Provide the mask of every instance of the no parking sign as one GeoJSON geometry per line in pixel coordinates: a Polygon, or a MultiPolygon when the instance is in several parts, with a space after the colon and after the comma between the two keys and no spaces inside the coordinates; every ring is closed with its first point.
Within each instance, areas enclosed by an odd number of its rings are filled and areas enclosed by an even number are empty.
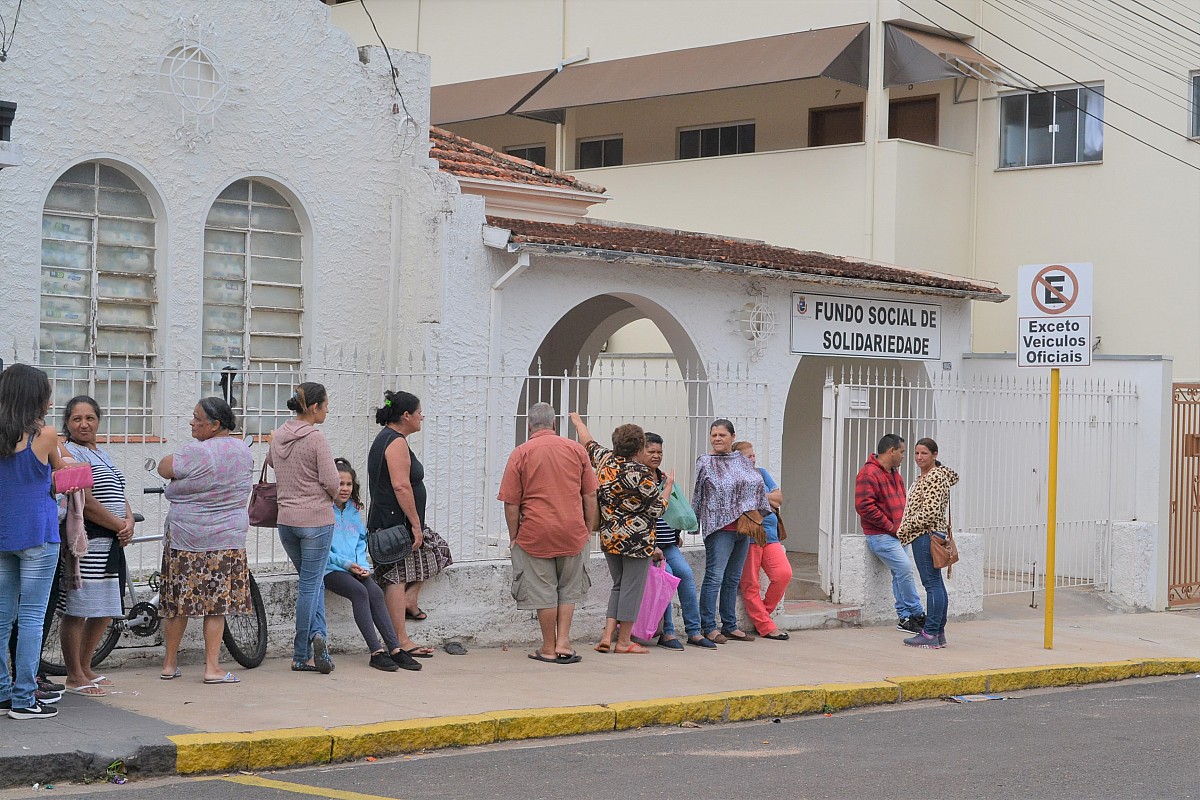
{"type": "Polygon", "coordinates": [[[1023,265],[1019,268],[1017,293],[1019,325],[1018,338],[1018,366],[1025,367],[1089,366],[1091,362],[1091,330],[1093,275],[1093,265],[1089,263],[1023,265]]]}

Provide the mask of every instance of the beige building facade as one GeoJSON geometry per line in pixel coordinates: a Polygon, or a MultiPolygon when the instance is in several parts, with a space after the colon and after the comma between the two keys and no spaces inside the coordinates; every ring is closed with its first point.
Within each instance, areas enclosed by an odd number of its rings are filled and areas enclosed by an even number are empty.
{"type": "MultiPolygon", "coordinates": [[[[389,46],[420,50],[433,58],[433,122],[500,150],[540,160],[608,189],[609,201],[591,212],[607,219],[742,236],[790,246],[992,280],[1012,295],[1019,264],[1089,261],[1095,265],[1094,349],[1097,354],[1160,354],[1173,359],[1176,380],[1200,379],[1200,178],[1193,70],[1200,69],[1200,45],[1167,17],[1123,15],[1118,8],[1082,13],[1047,1],[1001,5],[970,0],[673,1],[575,0],[378,0],[367,4],[389,46]],[[834,52],[826,68],[808,63],[820,52],[834,52]]],[[[1015,303],[976,308],[971,348],[977,352],[1014,352],[1017,344],[1015,303]]],[[[378,42],[361,4],[335,4],[332,19],[362,44],[378,42]]]]}

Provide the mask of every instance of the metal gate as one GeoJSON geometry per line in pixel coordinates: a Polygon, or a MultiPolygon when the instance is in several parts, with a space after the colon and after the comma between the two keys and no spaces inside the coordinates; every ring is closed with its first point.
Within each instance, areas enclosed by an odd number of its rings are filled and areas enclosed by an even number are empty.
{"type": "MultiPolygon", "coordinates": [[[[908,484],[919,474],[911,458],[916,439],[927,436],[938,440],[942,457],[963,479],[953,493],[955,530],[983,534],[985,545],[985,595],[1035,591],[1045,587],[1046,474],[1048,431],[1048,380],[1042,376],[960,376],[943,372],[930,379],[922,370],[851,370],[826,381],[823,504],[829,503],[832,513],[823,517],[820,557],[821,572],[827,592],[838,584],[839,537],[860,531],[854,504],[854,482],[857,471],[884,433],[897,433],[907,441],[907,459],[901,470],[908,484]]],[[[1137,388],[1126,382],[1065,380],[1061,394],[1056,586],[1107,585],[1113,521],[1133,518],[1137,406],[1137,388]]],[[[1199,526],[1193,525],[1191,552],[1194,584],[1199,526]]],[[[1200,424],[1200,404],[1196,405],[1195,418],[1200,424]]]]}
{"type": "Polygon", "coordinates": [[[1173,385],[1172,428],[1168,601],[1171,606],[1200,603],[1200,383],[1178,383],[1173,385]]]}

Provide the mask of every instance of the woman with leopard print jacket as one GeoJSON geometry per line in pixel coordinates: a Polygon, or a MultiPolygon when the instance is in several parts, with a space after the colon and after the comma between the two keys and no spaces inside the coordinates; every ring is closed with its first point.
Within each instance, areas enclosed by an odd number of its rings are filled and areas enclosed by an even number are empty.
{"type": "Polygon", "coordinates": [[[914,447],[914,459],[921,472],[909,490],[902,521],[897,531],[897,537],[903,545],[912,544],[913,558],[926,593],[926,620],[923,630],[914,636],[904,640],[904,645],[928,649],[938,649],[947,646],[944,631],[947,615],[947,594],[940,569],[934,568],[931,551],[931,536],[946,537],[950,490],[959,480],[957,473],[937,461],[938,447],[935,441],[929,438],[921,438],[914,447]]]}

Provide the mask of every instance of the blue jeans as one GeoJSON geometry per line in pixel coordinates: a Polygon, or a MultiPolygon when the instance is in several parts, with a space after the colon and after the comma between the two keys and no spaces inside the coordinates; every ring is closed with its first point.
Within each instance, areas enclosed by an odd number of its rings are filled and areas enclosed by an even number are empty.
{"type": "Polygon", "coordinates": [[[751,537],[737,534],[733,531],[718,530],[708,535],[704,541],[706,552],[705,572],[700,593],[700,611],[702,632],[706,634],[717,629],[716,619],[718,608],[718,595],[721,627],[726,630],[737,629],[736,606],[739,586],[751,537]]]}
{"type": "MultiPolygon", "coordinates": [[[[667,572],[681,579],[677,591],[680,602],[686,634],[690,637],[701,635],[700,615],[693,572],[688,562],[677,545],[666,545],[661,547],[665,559],[667,572]]],[[[664,616],[663,625],[663,635],[675,635],[675,630],[672,607],[669,605],[664,616]]]]}
{"type": "Polygon", "coordinates": [[[892,576],[892,588],[897,616],[903,619],[924,614],[912,572],[913,563],[910,559],[906,549],[896,537],[886,534],[865,535],[869,549],[890,569],[892,576]]]}
{"type": "Polygon", "coordinates": [[[306,527],[289,526],[280,524],[278,528],[280,540],[285,551],[298,572],[299,584],[296,613],[293,662],[305,662],[312,656],[311,639],[317,633],[327,636],[325,613],[323,578],[326,570],[334,526],[306,527]]]}
{"type": "Polygon", "coordinates": [[[47,543],[40,546],[14,551],[0,551],[0,636],[4,639],[0,657],[0,701],[11,700],[13,708],[31,708],[35,706],[36,676],[39,667],[42,644],[42,627],[58,560],[60,544],[47,543]],[[12,674],[7,661],[8,639],[12,634],[14,619],[17,623],[17,642],[12,674]]]}
{"type": "Polygon", "coordinates": [[[934,567],[931,552],[930,537],[935,535],[945,539],[945,533],[936,532],[919,536],[912,544],[913,556],[926,593],[927,614],[923,632],[931,636],[936,636],[944,632],[948,608],[948,598],[940,569],[934,567]]]}

